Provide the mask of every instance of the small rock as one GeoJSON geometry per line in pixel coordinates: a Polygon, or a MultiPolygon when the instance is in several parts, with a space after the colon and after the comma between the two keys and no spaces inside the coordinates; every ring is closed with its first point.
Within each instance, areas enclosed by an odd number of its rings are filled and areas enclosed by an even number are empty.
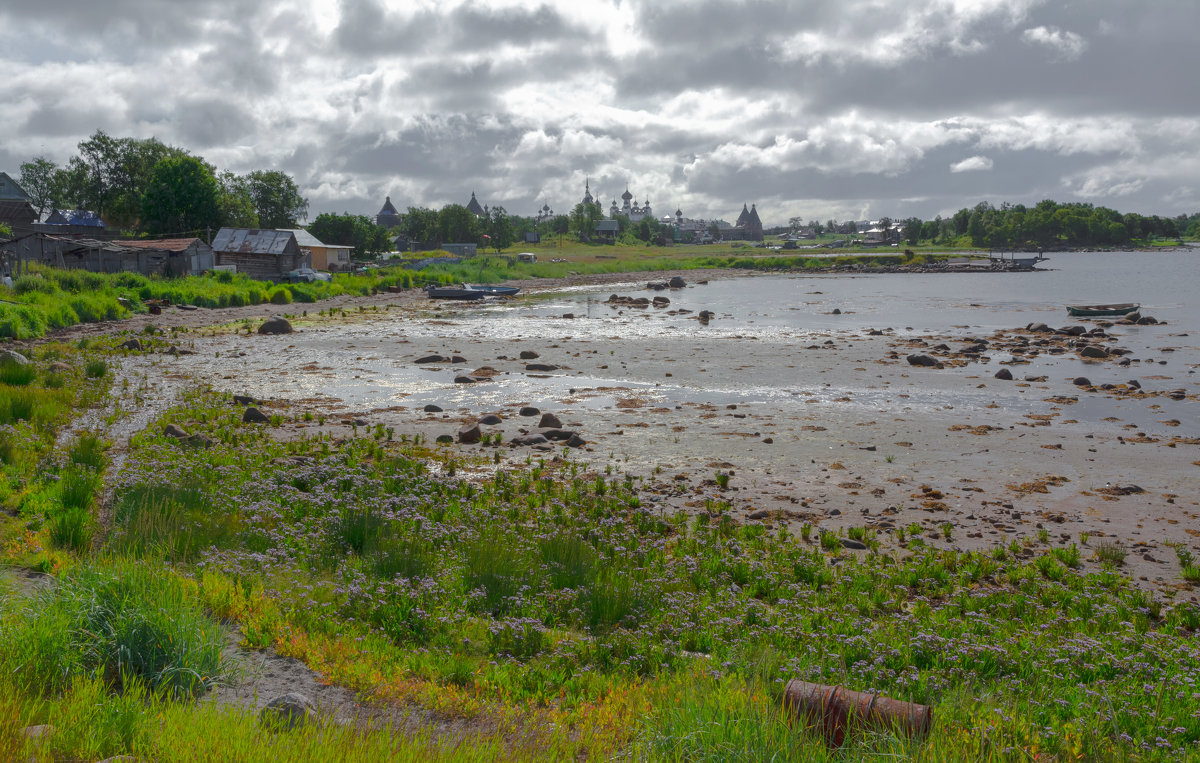
{"type": "Polygon", "coordinates": [[[472,384],[477,382],[478,380],[472,376],[466,375],[460,375],[455,377],[454,383],[459,384],[472,384]]]}
{"type": "Polygon", "coordinates": [[[258,334],[269,335],[280,335],[293,333],[294,329],[289,321],[281,316],[273,316],[265,321],[258,329],[258,334]]]}
{"type": "Polygon", "coordinates": [[[1077,377],[1071,382],[1076,386],[1091,386],[1091,383],[1089,379],[1081,376],[1082,377],[1077,377]]]}
{"type": "Polygon", "coordinates": [[[549,443],[549,441],[545,436],[539,433],[529,433],[531,434],[521,435],[513,438],[508,442],[515,446],[529,446],[549,443]]]}
{"type": "Polygon", "coordinates": [[[998,370],[994,376],[994,378],[1001,380],[1012,380],[1013,376],[1010,370],[1006,368],[998,370]]]}
{"type": "Polygon", "coordinates": [[[754,520],[760,520],[768,518],[771,512],[765,509],[760,509],[747,514],[747,519],[754,520]]]}
{"type": "MultiPolygon", "coordinates": [[[[19,365],[28,365],[30,362],[27,357],[20,353],[9,349],[2,349],[0,352],[0,363],[9,363],[19,365]]],[[[58,365],[66,365],[62,364],[56,363],[51,366],[58,365]]],[[[66,367],[69,371],[69,366],[66,367]]]]}
{"type": "Polygon", "coordinates": [[[316,720],[316,711],[309,699],[303,694],[293,692],[275,698],[268,703],[260,713],[259,719],[261,723],[274,729],[287,730],[302,726],[316,720]]]}
{"type": "Polygon", "coordinates": [[[562,427],[562,423],[558,417],[551,413],[547,413],[542,414],[542,415],[538,425],[539,428],[550,428],[557,429],[562,427]]]}
{"type": "Polygon", "coordinates": [[[1156,319],[1151,316],[1141,316],[1137,321],[1137,325],[1154,325],[1158,323],[1156,319]]]}
{"type": "Polygon", "coordinates": [[[500,416],[495,414],[487,414],[479,419],[478,423],[482,425],[495,425],[499,424],[503,421],[500,416]]]}
{"type": "Polygon", "coordinates": [[[134,351],[142,351],[142,344],[139,339],[133,338],[121,343],[118,347],[120,349],[124,349],[134,351]]]}
{"type": "Polygon", "coordinates": [[[249,405],[255,403],[255,399],[253,397],[245,395],[233,394],[233,400],[235,404],[244,405],[249,405]]]}
{"type": "Polygon", "coordinates": [[[830,314],[835,315],[841,315],[842,311],[838,308],[834,308],[831,312],[830,314]]]}
{"type": "Polygon", "coordinates": [[[47,724],[28,726],[22,729],[22,736],[27,739],[45,739],[52,735],[55,731],[55,726],[47,724]]]}
{"type": "Polygon", "coordinates": [[[453,442],[454,438],[450,435],[446,434],[442,434],[436,438],[436,442],[440,444],[448,444],[453,442]]]}
{"type": "Polygon", "coordinates": [[[526,366],[526,371],[543,372],[548,372],[558,370],[559,367],[557,365],[542,363],[528,363],[526,366]]]}
{"type": "Polygon", "coordinates": [[[684,288],[686,284],[685,280],[679,276],[674,276],[669,280],[668,284],[669,288],[677,289],[678,288],[684,288]]]}
{"type": "Polygon", "coordinates": [[[191,434],[175,424],[172,423],[167,425],[164,429],[164,434],[167,436],[182,440],[191,437],[191,434]]]}
{"type": "Polygon", "coordinates": [[[447,362],[448,359],[443,356],[434,354],[434,355],[425,356],[414,361],[417,364],[423,364],[442,363],[447,362]]]}
{"type": "Polygon", "coordinates": [[[536,351],[528,350],[522,350],[519,354],[519,358],[523,360],[530,360],[539,358],[541,356],[536,351]]]}
{"type": "Polygon", "coordinates": [[[452,355],[450,359],[451,364],[456,364],[465,363],[468,361],[465,357],[458,355],[452,355]]]}
{"type": "Polygon", "coordinates": [[[1100,359],[1107,359],[1111,356],[1104,348],[1093,345],[1087,345],[1080,350],[1080,356],[1085,358],[1100,359]]]}
{"type": "Polygon", "coordinates": [[[458,433],[458,442],[465,444],[474,444],[480,442],[482,435],[479,423],[466,425],[461,427],[458,433]]]}
{"type": "Polygon", "coordinates": [[[841,543],[844,548],[855,550],[866,550],[867,546],[863,542],[848,538],[842,538],[841,543]]]}
{"type": "Polygon", "coordinates": [[[524,406],[519,410],[519,415],[523,417],[530,417],[539,415],[540,411],[538,408],[530,406],[524,406]]]}
{"type": "Polygon", "coordinates": [[[443,412],[443,409],[439,406],[435,404],[428,404],[424,406],[423,411],[429,413],[434,413],[443,412]]]}
{"type": "Polygon", "coordinates": [[[242,419],[243,423],[269,423],[270,419],[257,408],[255,407],[248,407],[244,412],[242,419]]]}
{"type": "Polygon", "coordinates": [[[571,433],[565,444],[567,447],[578,448],[584,447],[588,442],[576,433],[571,433]]]}

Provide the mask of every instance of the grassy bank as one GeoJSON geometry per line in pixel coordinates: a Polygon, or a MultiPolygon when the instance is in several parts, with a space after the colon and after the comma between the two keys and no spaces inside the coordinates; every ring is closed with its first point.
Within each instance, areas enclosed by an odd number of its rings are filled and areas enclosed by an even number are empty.
{"type": "MultiPolygon", "coordinates": [[[[246,425],[231,399],[197,389],[131,443],[127,464],[113,480],[112,526],[102,547],[56,540],[48,518],[68,505],[92,508],[98,484],[68,488],[71,470],[95,474],[103,467],[103,447],[76,439],[64,451],[42,445],[36,460],[55,464],[59,479],[10,479],[4,554],[7,561],[58,572],[58,586],[28,603],[6,601],[0,636],[24,647],[0,657],[0,703],[17,722],[0,728],[0,751],[17,749],[19,726],[82,719],[53,743],[60,758],[126,753],[159,760],[188,759],[178,749],[212,750],[202,735],[226,726],[247,759],[396,758],[729,760],[1179,760],[1199,756],[1200,609],[1193,602],[1164,600],[1135,587],[1121,572],[1119,550],[1032,542],[967,553],[926,547],[919,528],[898,528],[889,554],[866,527],[847,532],[869,551],[850,553],[833,533],[738,523],[715,497],[694,515],[667,515],[640,503],[640,479],[622,474],[619,462],[591,471],[564,450],[494,474],[488,445],[467,456],[377,427],[336,442],[323,435],[277,440],[270,425],[246,425]],[[239,622],[249,647],[273,647],[372,699],[424,708],[469,730],[472,743],[447,746],[430,739],[342,733],[267,734],[247,716],[192,705],[227,669],[212,651],[217,618],[239,622]],[[935,732],[920,742],[881,732],[854,736],[843,751],[828,750],[819,735],[785,719],[779,697],[789,677],[871,691],[935,707],[935,732]],[[168,423],[204,437],[186,442],[161,434],[168,423]],[[1084,554],[1108,560],[1098,574],[1078,569],[1084,554]]],[[[305,410],[278,410],[275,415],[305,421],[305,410]]]]}

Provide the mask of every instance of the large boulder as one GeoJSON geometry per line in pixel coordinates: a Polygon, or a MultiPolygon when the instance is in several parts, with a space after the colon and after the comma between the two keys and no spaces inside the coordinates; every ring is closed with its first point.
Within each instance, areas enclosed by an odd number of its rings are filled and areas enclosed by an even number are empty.
{"type": "Polygon", "coordinates": [[[686,284],[685,280],[679,276],[673,276],[668,283],[669,288],[677,289],[680,288],[684,288],[686,284]]]}
{"type": "Polygon", "coordinates": [[[547,413],[543,413],[539,422],[539,428],[551,428],[556,429],[562,427],[562,422],[557,416],[548,412],[547,413]]]}
{"type": "Polygon", "coordinates": [[[522,350],[519,354],[520,359],[525,360],[531,360],[536,359],[541,356],[536,351],[530,350],[522,350]]]}
{"type": "Polygon", "coordinates": [[[1109,359],[1111,354],[1103,348],[1095,345],[1086,345],[1080,351],[1080,356],[1084,358],[1097,359],[1109,359]]]}
{"type": "Polygon", "coordinates": [[[443,412],[443,408],[435,404],[428,404],[424,406],[423,411],[427,413],[436,413],[443,412]]]}
{"type": "Polygon", "coordinates": [[[458,433],[458,442],[465,444],[474,444],[479,442],[482,438],[482,433],[478,423],[475,423],[462,426],[458,433]]]}
{"type": "Polygon", "coordinates": [[[297,727],[301,727],[316,720],[317,714],[312,702],[304,695],[296,692],[291,692],[272,699],[261,711],[259,717],[261,723],[270,728],[280,730],[290,730],[297,727]]]}
{"type": "Polygon", "coordinates": [[[245,409],[242,419],[243,423],[269,423],[271,419],[255,407],[249,407],[245,409]]]}
{"type": "Polygon", "coordinates": [[[289,321],[281,316],[274,316],[267,319],[258,329],[258,334],[269,335],[280,335],[293,333],[294,329],[289,321]]]}
{"type": "Polygon", "coordinates": [[[519,415],[523,417],[529,417],[536,416],[540,414],[540,409],[532,406],[524,406],[519,410],[519,415]]]}
{"type": "Polygon", "coordinates": [[[27,357],[20,353],[9,349],[0,349],[0,363],[5,363],[17,365],[28,365],[30,362],[27,357]]]}
{"type": "Polygon", "coordinates": [[[502,422],[502,418],[496,414],[488,414],[481,417],[477,422],[482,425],[497,425],[502,422]]]}
{"type": "Polygon", "coordinates": [[[925,354],[911,354],[906,357],[907,362],[912,366],[925,367],[941,368],[942,364],[934,358],[925,354]]]}

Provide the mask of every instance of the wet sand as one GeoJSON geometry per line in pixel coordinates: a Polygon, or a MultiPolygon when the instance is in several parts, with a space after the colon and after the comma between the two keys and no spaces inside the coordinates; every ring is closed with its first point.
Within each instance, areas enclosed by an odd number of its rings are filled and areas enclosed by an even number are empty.
{"type": "MultiPolygon", "coordinates": [[[[967,356],[963,336],[830,329],[787,344],[707,331],[691,314],[674,320],[696,330],[664,337],[635,327],[656,321],[655,311],[603,306],[608,289],[598,295],[588,330],[576,319],[548,316],[537,339],[490,335],[466,305],[428,302],[417,293],[348,297],[318,304],[186,311],[175,308],[114,324],[78,326],[58,338],[126,331],[138,336],[150,324],[181,353],[129,353],[125,370],[165,393],[194,382],[262,399],[290,420],[278,429],[280,437],[380,425],[394,429],[394,438],[421,434],[430,442],[494,412],[503,420],[481,430],[502,433],[504,445],[446,445],[476,459],[480,472],[515,464],[563,455],[561,442],[541,450],[507,443],[537,428],[538,418],[518,415],[524,405],[553,413],[588,443],[568,453],[592,474],[640,477],[642,503],[655,512],[727,512],[740,521],[822,529],[876,527],[887,553],[907,554],[886,531],[918,525],[926,545],[972,549],[1016,542],[1038,549],[1079,543],[1087,568],[1098,544],[1116,541],[1129,551],[1123,570],[1144,584],[1193,599],[1197,592],[1181,584],[1172,541],[1200,550],[1200,457],[1194,380],[1180,364],[1167,368],[1142,357],[1114,372],[1118,356],[1083,367],[1098,378],[1138,379],[1142,388],[1079,386],[1076,338],[1007,331],[987,335],[988,351],[967,356]],[[295,316],[296,333],[279,337],[245,333],[265,317],[283,311],[295,316]],[[930,352],[943,368],[912,367],[907,355],[930,352]],[[463,363],[415,363],[433,354],[463,357],[463,363]],[[529,362],[557,366],[549,371],[528,370],[529,362]],[[484,380],[471,384],[454,383],[468,373],[484,380]],[[519,358],[522,349],[539,354],[535,360],[519,358]],[[306,411],[326,420],[300,421],[306,411]],[[994,377],[1006,367],[1014,380],[994,377]],[[334,318],[316,315],[338,307],[334,318]],[[424,412],[431,402],[445,411],[424,412]]],[[[674,273],[595,276],[520,284],[541,291],[603,283],[621,295],[653,297],[643,284],[674,273]]],[[[1123,327],[1114,325],[1093,343],[1118,348],[1123,327]]],[[[691,272],[684,279],[738,277],[734,274],[691,272]]]]}

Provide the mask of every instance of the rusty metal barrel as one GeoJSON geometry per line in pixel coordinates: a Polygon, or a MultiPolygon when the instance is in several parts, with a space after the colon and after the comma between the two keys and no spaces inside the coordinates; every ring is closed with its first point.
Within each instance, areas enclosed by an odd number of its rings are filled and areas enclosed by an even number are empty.
{"type": "Polygon", "coordinates": [[[932,727],[933,711],[929,706],[887,698],[874,693],[852,691],[840,686],[821,685],[794,679],[787,684],[784,694],[784,707],[791,717],[805,720],[812,726],[820,729],[831,746],[840,747],[851,730],[861,728],[892,731],[905,736],[918,737],[927,734],[932,727]]]}

